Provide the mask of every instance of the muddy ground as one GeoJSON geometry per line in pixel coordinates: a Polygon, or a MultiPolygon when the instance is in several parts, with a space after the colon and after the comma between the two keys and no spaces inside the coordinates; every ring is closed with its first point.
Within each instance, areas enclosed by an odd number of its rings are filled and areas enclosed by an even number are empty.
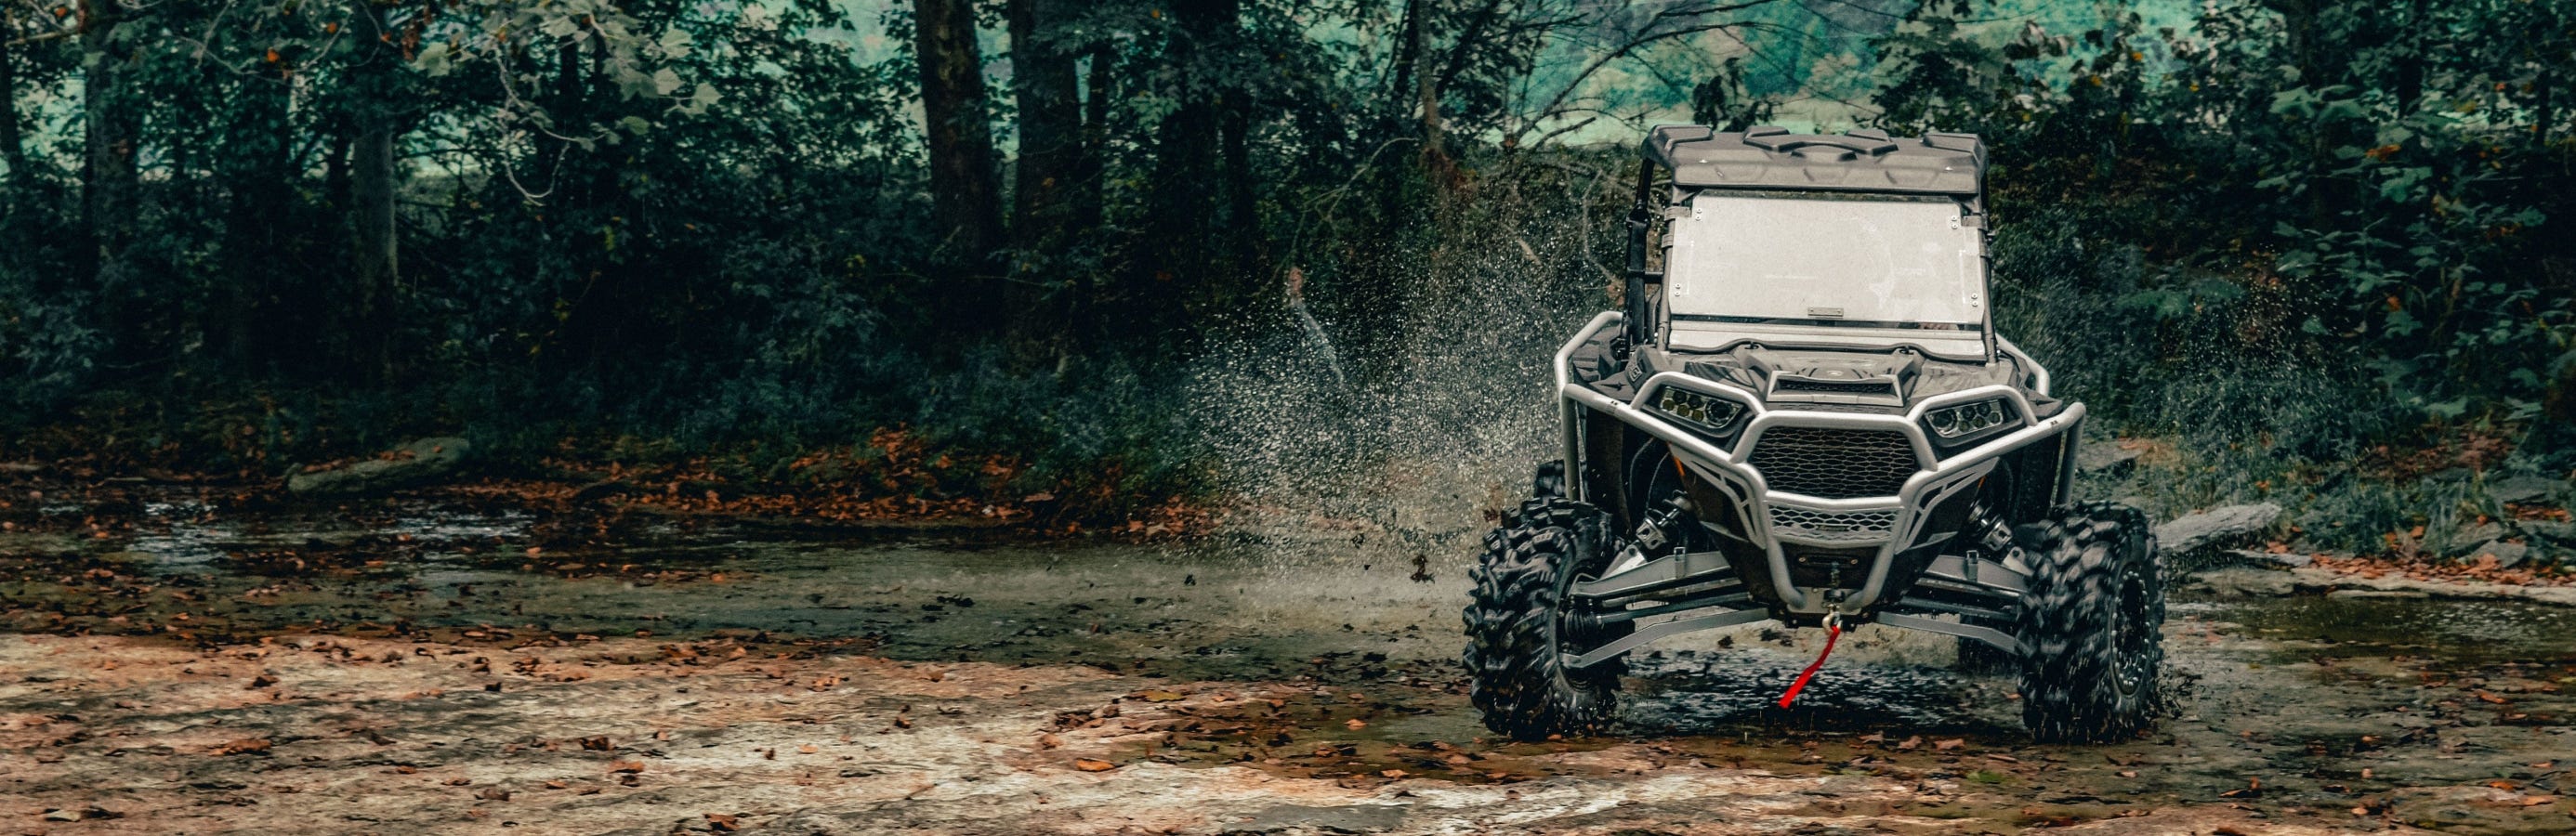
{"type": "Polygon", "coordinates": [[[547,515],[440,499],[367,507],[239,510],[179,492],[131,501],[113,525],[82,503],[22,503],[0,546],[0,833],[338,832],[1217,833],[1981,833],[2044,827],[2107,833],[2295,833],[2439,829],[2470,834],[2576,831],[2576,804],[2559,793],[2576,753],[2576,608],[2247,582],[2179,587],[2167,636],[2177,714],[2144,739],[2107,746],[2031,746],[2022,740],[2010,680],[1953,671],[1950,644],[1879,628],[1857,629],[1793,711],[1769,703],[1815,651],[1814,637],[1753,628],[1689,637],[1636,660],[1617,736],[1540,744],[1497,742],[1476,725],[1454,665],[1467,547],[1244,537],[1181,545],[1014,542],[982,535],[776,529],[722,521],[628,520],[568,535],[547,515]]]}

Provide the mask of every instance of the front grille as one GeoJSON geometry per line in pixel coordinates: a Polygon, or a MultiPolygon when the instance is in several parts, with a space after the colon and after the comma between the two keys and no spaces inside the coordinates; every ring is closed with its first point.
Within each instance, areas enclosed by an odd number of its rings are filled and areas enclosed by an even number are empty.
{"type": "Polygon", "coordinates": [[[1770,489],[1823,498],[1836,499],[1895,495],[1919,467],[1912,445],[1902,431],[1784,426],[1765,429],[1755,441],[1748,463],[1763,475],[1770,489]]]}
{"type": "Polygon", "coordinates": [[[1897,513],[1894,509],[1841,512],[1816,510],[1775,504],[1770,507],[1771,522],[1775,533],[1823,542],[1863,542],[1882,541],[1893,536],[1897,513]]]}

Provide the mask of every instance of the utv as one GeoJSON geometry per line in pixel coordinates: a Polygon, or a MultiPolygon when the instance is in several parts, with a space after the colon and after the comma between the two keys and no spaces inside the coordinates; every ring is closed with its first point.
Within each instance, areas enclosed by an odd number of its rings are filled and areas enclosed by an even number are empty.
{"type": "Polygon", "coordinates": [[[1613,720],[1624,655],[1643,644],[1686,632],[1766,621],[1831,630],[1869,623],[1956,636],[1964,662],[2018,666],[2024,724],[2041,741],[2104,741],[2136,735],[2157,713],[2164,599],[2152,533],[2136,508],[2069,501],[2082,404],[2053,397],[2048,370],[1992,329],[1982,185],[1987,150],[1975,135],[1795,134],[1774,126],[1726,133],[1699,126],[1661,126],[1644,139],[1628,233],[1625,310],[1599,313],[1553,358],[1564,457],[1539,468],[1532,497],[1487,536],[1465,621],[1472,700],[1490,729],[1521,739],[1600,732],[1613,720]]]}

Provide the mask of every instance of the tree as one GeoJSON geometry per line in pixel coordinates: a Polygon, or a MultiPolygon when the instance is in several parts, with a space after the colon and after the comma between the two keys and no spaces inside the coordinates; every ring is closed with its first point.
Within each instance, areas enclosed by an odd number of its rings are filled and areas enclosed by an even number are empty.
{"type": "Polygon", "coordinates": [[[15,9],[0,4],[0,165],[7,168],[6,180],[0,180],[0,184],[12,184],[26,177],[21,121],[17,106],[17,81],[13,43],[19,32],[15,9]]]}
{"type": "Polygon", "coordinates": [[[398,181],[396,150],[401,131],[400,101],[393,96],[401,87],[404,60],[371,0],[349,0],[347,32],[356,40],[347,80],[356,94],[347,100],[349,199],[348,211],[355,292],[341,333],[354,342],[349,360],[361,377],[377,378],[389,373],[391,312],[400,268],[396,208],[398,181]]]}
{"type": "Polygon", "coordinates": [[[135,49],[131,38],[121,37],[127,14],[119,0],[81,0],[80,38],[84,62],[84,221],[90,235],[94,290],[104,294],[120,290],[131,270],[130,259],[137,228],[134,200],[138,185],[136,161],[140,122],[127,87],[126,73],[134,61],[135,49]]]}
{"type": "Polygon", "coordinates": [[[1011,0],[1008,11],[1011,40],[1012,84],[1017,107],[1019,145],[1016,165],[1012,235],[1016,248],[1033,251],[1058,243],[1071,219],[1069,199],[1074,189],[1083,150],[1083,120],[1076,65],[1077,51],[1071,50],[1061,29],[1072,11],[1069,0],[1011,0]]]}
{"type": "Polygon", "coordinates": [[[953,255],[960,261],[976,262],[985,259],[1002,242],[999,193],[989,117],[990,111],[971,0],[915,0],[915,53],[920,72],[927,149],[930,155],[934,213],[953,255]]]}
{"type": "Polygon", "coordinates": [[[1172,69],[1174,109],[1156,129],[1154,174],[1147,205],[1152,286],[1173,288],[1164,295],[1191,315],[1203,315],[1234,305],[1249,256],[1260,233],[1256,218],[1244,216],[1249,186],[1244,144],[1248,123],[1231,53],[1237,45],[1241,13],[1240,0],[1187,0],[1173,4],[1173,24],[1165,31],[1163,62],[1172,69]]]}

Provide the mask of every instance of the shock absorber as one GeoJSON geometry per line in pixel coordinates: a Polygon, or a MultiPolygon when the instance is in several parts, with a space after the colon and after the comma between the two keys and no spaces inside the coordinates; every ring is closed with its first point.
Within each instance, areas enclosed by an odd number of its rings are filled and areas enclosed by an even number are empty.
{"type": "Polygon", "coordinates": [[[1632,541],[1642,554],[1664,553],[1669,545],[1679,550],[1673,534],[1692,513],[1688,497],[1677,494],[1656,503],[1644,516],[1635,532],[1632,541]]]}
{"type": "Polygon", "coordinates": [[[1642,564],[1658,555],[1687,551],[1687,540],[1676,537],[1675,532],[1682,531],[1692,517],[1692,508],[1686,497],[1679,494],[1653,504],[1644,516],[1606,575],[1621,572],[1642,564]]]}

